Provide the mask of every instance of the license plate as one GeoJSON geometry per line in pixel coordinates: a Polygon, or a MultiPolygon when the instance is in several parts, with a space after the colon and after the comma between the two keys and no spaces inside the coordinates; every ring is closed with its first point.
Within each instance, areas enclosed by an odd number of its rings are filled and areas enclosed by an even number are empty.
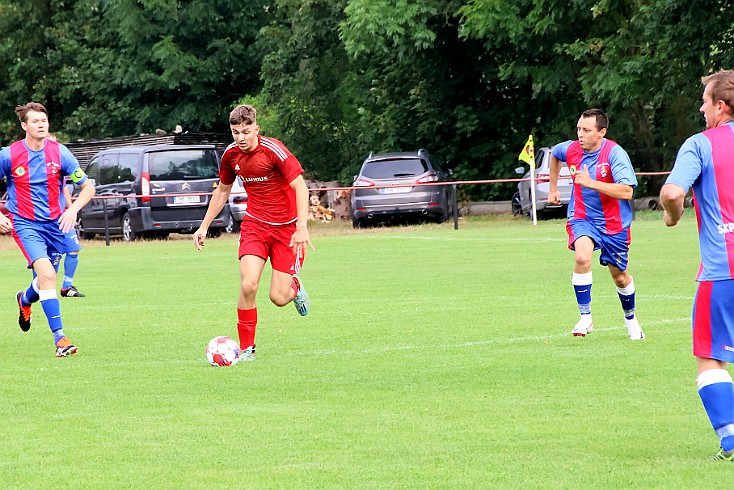
{"type": "Polygon", "coordinates": [[[176,204],[184,204],[199,203],[200,201],[199,196],[193,195],[188,195],[186,196],[174,196],[173,203],[176,204]]]}
{"type": "Polygon", "coordinates": [[[412,191],[412,187],[388,187],[390,188],[385,188],[381,189],[382,193],[385,194],[390,194],[405,193],[410,192],[412,191]]]}

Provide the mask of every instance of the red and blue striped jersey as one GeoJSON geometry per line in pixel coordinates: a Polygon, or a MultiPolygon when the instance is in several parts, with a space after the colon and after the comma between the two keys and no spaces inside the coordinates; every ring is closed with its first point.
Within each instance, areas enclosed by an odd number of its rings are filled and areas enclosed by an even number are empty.
{"type": "Polygon", "coordinates": [[[697,276],[697,281],[713,281],[734,279],[734,121],[721,126],[709,129],[688,138],[679,149],[673,169],[665,184],[675,184],[687,191],[693,187],[694,205],[698,222],[701,262],[697,276]]]}
{"type": "MultiPolygon", "coordinates": [[[[629,185],[633,188],[637,186],[637,180],[629,157],[622,147],[612,140],[604,139],[601,148],[595,152],[587,153],[582,149],[578,140],[570,140],[555,146],[552,151],[554,156],[567,164],[572,176],[585,165],[592,179],[599,181],[629,185]]],[[[610,235],[619,233],[630,227],[634,215],[630,201],[619,200],[591,189],[574,184],[568,208],[568,220],[585,220],[604,233],[610,235]]]]}
{"type": "Polygon", "coordinates": [[[73,174],[79,167],[78,161],[66,147],[58,142],[47,139],[42,150],[34,151],[27,147],[24,140],[18,141],[0,150],[0,178],[5,178],[7,182],[8,197],[6,206],[12,214],[31,220],[55,220],[62,214],[66,207],[62,190],[65,176],[73,174]]]}

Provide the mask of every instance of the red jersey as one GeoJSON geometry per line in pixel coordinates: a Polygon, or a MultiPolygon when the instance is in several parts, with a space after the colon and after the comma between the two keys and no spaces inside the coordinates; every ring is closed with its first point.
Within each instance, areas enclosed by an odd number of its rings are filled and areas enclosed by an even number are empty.
{"type": "Polygon", "coordinates": [[[264,223],[279,225],[294,222],[297,218],[296,195],[289,183],[303,173],[303,169],[297,159],[279,140],[258,135],[258,146],[248,153],[243,152],[233,143],[227,147],[223,155],[220,170],[220,181],[227,185],[232,184],[237,176],[241,177],[248,196],[247,215],[264,223]]]}

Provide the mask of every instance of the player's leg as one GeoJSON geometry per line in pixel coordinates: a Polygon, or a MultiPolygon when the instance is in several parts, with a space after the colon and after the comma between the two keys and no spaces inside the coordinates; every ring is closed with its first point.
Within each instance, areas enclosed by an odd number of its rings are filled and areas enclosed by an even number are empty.
{"type": "Polygon", "coordinates": [[[734,387],[731,376],[727,370],[727,363],[734,362],[734,306],[730,299],[734,293],[734,281],[703,282],[699,283],[694,301],[692,334],[693,352],[697,359],[698,375],[698,392],[712,426],[720,441],[720,449],[713,459],[734,461],[734,387]]]}
{"type": "Polygon", "coordinates": [[[289,243],[295,227],[281,226],[271,232],[275,238],[271,243],[269,253],[273,270],[270,289],[270,301],[281,308],[292,301],[296,309],[301,316],[306,316],[310,308],[310,300],[302,281],[298,275],[304,262],[304,257],[301,253],[294,255],[289,243]]]}
{"type": "Polygon", "coordinates": [[[64,357],[78,353],[78,348],[71,343],[64,333],[59,300],[56,293],[56,269],[53,260],[58,264],[60,258],[59,254],[51,253],[52,259],[46,257],[39,258],[33,262],[33,268],[37,275],[38,287],[38,293],[41,305],[47,318],[49,327],[54,337],[57,357],[64,357]]]}
{"type": "Polygon", "coordinates": [[[73,280],[79,263],[79,253],[81,248],[75,228],[65,234],[65,239],[68,251],[65,256],[63,265],[64,271],[63,281],[60,292],[62,297],[85,297],[85,294],[81,293],[73,284],[73,280]]]}
{"type": "Polygon", "coordinates": [[[616,288],[624,314],[624,320],[630,340],[645,340],[645,335],[641,328],[635,313],[635,284],[633,279],[627,271],[629,246],[629,229],[615,235],[605,236],[601,251],[600,262],[607,266],[616,288]]]}
{"type": "Polygon", "coordinates": [[[579,320],[570,332],[576,337],[584,337],[594,329],[591,314],[591,288],[593,284],[591,270],[591,258],[596,245],[593,239],[589,225],[584,222],[565,226],[568,232],[569,242],[568,246],[574,253],[573,275],[571,281],[579,310],[579,320]]]}
{"type": "Polygon", "coordinates": [[[255,255],[243,255],[240,259],[240,292],[237,304],[237,328],[241,352],[240,356],[240,360],[254,360],[255,348],[255,339],[257,324],[257,316],[256,297],[260,279],[265,263],[265,259],[255,255]]]}

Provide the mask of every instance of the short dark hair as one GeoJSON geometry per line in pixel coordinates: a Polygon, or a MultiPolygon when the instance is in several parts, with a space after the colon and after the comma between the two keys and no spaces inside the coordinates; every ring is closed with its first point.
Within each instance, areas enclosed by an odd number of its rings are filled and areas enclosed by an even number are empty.
{"type": "Polygon", "coordinates": [[[734,70],[722,70],[709,76],[702,77],[701,81],[705,87],[710,84],[711,88],[710,92],[714,103],[719,99],[729,105],[729,114],[734,116],[734,70]]]}
{"type": "Polygon", "coordinates": [[[592,117],[596,119],[596,129],[599,131],[608,128],[609,124],[609,120],[607,115],[601,110],[596,108],[592,108],[585,111],[581,114],[581,117],[586,118],[592,117]]]}
{"type": "Polygon", "coordinates": [[[230,125],[249,124],[256,124],[256,117],[257,113],[255,108],[250,105],[244,104],[238,106],[233,110],[231,112],[229,118],[230,125]]]}
{"type": "Polygon", "coordinates": [[[16,114],[21,122],[26,122],[28,112],[32,111],[45,113],[48,118],[48,112],[46,108],[42,104],[34,102],[29,102],[23,105],[15,107],[16,114]]]}

